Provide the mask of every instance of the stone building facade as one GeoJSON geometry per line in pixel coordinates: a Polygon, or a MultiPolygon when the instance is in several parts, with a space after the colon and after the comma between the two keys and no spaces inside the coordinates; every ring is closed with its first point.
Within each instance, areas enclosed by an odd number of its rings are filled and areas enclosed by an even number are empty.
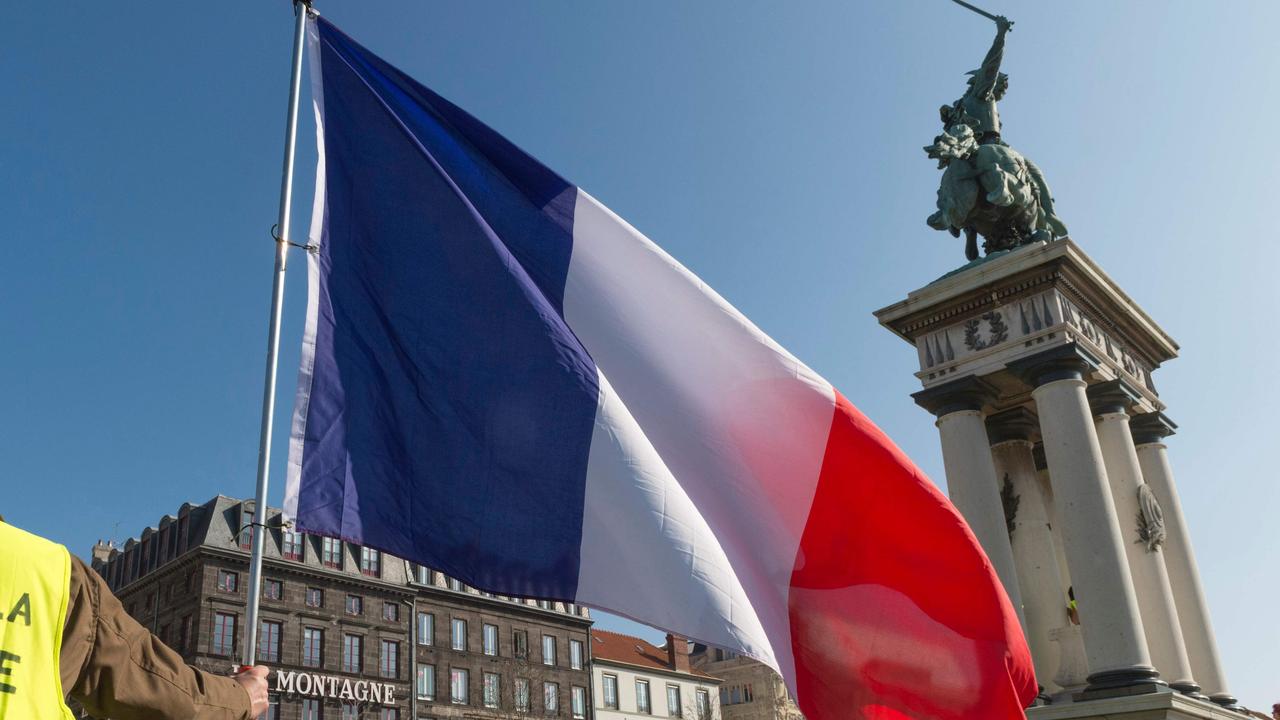
{"type": "Polygon", "coordinates": [[[590,707],[590,616],[584,607],[544,600],[522,600],[481,592],[439,572],[417,566],[413,568],[415,661],[415,699],[419,718],[517,718],[531,715],[585,720],[590,707]]]}
{"type": "MultiPolygon", "coordinates": [[[[439,573],[373,550],[337,540],[295,533],[281,526],[278,509],[267,511],[257,662],[272,668],[270,720],[406,720],[410,718],[514,718],[528,715],[572,718],[573,687],[589,691],[589,614],[586,609],[547,601],[510,599],[481,593],[439,573]],[[553,689],[556,694],[553,712],[545,710],[553,689]],[[520,687],[528,687],[526,704],[519,695],[520,687]],[[464,628],[455,644],[454,627],[464,628]]],[[[103,576],[131,615],[194,665],[218,674],[228,674],[240,659],[247,601],[249,554],[254,518],[253,502],[218,496],[201,505],[186,504],[119,548],[100,543],[93,550],[93,568],[103,576]]]]}
{"type": "Polygon", "coordinates": [[[803,716],[788,691],[781,677],[771,668],[753,659],[732,652],[699,644],[694,645],[690,658],[691,666],[721,679],[719,694],[720,712],[723,720],[803,720],[803,716]]]}

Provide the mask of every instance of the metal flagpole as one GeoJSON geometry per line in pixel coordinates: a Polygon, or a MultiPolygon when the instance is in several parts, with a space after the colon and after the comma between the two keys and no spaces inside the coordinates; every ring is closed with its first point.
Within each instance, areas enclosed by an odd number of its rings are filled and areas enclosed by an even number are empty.
{"type": "Polygon", "coordinates": [[[310,10],[310,0],[293,0],[296,18],[292,52],[292,63],[282,176],[277,227],[275,262],[258,457],[250,569],[245,630],[243,634],[242,665],[247,668],[255,664],[257,645],[259,603],[267,506],[268,481],[277,375],[277,364],[283,303],[283,293],[289,246],[293,177],[305,23],[310,10]]]}

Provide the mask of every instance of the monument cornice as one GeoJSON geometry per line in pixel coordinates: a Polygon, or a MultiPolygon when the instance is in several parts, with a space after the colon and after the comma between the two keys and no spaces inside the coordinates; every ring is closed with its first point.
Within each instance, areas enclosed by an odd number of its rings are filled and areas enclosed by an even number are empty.
{"type": "Polygon", "coordinates": [[[973,263],[909,294],[906,300],[883,308],[873,313],[881,323],[907,342],[915,344],[917,338],[940,327],[976,316],[993,307],[1052,288],[1058,289],[1086,312],[1091,322],[1111,331],[1154,367],[1177,356],[1178,344],[1069,238],[1027,246],[973,263]]]}
{"type": "MultiPolygon", "coordinates": [[[[920,371],[916,374],[926,388],[971,374],[986,376],[1006,370],[1011,364],[1063,345],[1075,345],[1102,360],[1097,368],[1098,380],[1127,377],[1147,399],[1141,410],[1162,409],[1151,377],[1154,370],[1177,354],[1178,345],[1069,239],[1027,245],[976,261],[908,295],[906,300],[875,312],[880,323],[917,347],[920,371]]],[[[1000,382],[1002,406],[1017,399],[1018,388],[1000,382]]]]}

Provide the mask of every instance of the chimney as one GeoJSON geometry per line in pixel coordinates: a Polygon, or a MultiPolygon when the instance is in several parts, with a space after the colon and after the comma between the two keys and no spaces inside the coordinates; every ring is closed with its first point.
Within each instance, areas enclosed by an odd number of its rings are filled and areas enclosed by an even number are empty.
{"type": "Polygon", "coordinates": [[[111,543],[98,540],[92,548],[92,561],[96,563],[100,562],[104,563],[108,561],[113,547],[111,543]]]}
{"type": "Polygon", "coordinates": [[[675,671],[687,673],[691,671],[689,655],[689,648],[687,639],[668,633],[666,637],[666,648],[668,656],[668,665],[675,671]]]}

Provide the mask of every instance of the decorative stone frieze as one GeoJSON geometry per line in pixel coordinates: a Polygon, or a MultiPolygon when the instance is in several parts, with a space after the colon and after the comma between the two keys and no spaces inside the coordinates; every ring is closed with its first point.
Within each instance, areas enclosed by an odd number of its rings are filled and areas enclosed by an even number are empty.
{"type": "Polygon", "coordinates": [[[968,375],[989,376],[1003,372],[1010,364],[1058,346],[1077,345],[1100,360],[1095,371],[1100,379],[1122,378],[1142,392],[1144,412],[1163,408],[1151,377],[1155,367],[1177,355],[1177,347],[1070,239],[1032,245],[993,259],[958,274],[946,276],[909,295],[907,300],[875,312],[881,323],[916,346],[919,363],[918,377],[926,388],[968,375]]]}

